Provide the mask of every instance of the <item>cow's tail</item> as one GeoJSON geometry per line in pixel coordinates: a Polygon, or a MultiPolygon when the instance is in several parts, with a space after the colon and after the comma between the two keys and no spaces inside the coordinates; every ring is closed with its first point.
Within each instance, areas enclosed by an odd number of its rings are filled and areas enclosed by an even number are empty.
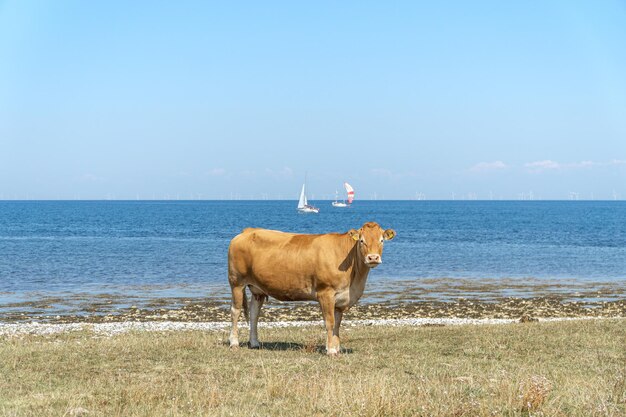
{"type": "Polygon", "coordinates": [[[244,316],[247,322],[249,323],[249,312],[247,294],[246,287],[244,287],[243,290],[243,308],[244,316]]]}

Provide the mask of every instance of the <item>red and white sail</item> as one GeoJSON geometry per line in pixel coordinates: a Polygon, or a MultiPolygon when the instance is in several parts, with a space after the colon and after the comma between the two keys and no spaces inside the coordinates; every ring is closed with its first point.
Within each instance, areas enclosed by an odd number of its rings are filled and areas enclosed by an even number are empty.
{"type": "Polygon", "coordinates": [[[353,202],[354,198],[354,190],[352,186],[346,182],[344,183],[344,187],[346,191],[348,196],[347,203],[350,204],[353,202]]]}

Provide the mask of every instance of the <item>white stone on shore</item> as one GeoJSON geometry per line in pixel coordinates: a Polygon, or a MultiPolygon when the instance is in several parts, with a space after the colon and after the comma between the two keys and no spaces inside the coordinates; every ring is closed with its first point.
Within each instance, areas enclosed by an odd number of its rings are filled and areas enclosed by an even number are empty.
{"type": "MultiPolygon", "coordinates": [[[[101,335],[110,336],[131,331],[150,331],[155,332],[178,331],[212,331],[228,329],[231,322],[169,322],[165,321],[141,322],[128,322],[96,323],[79,323],[53,324],[32,322],[28,323],[0,323],[0,336],[37,335],[47,335],[85,330],[101,335]]],[[[370,326],[413,326],[436,325],[474,325],[505,324],[519,322],[519,319],[481,319],[459,318],[414,318],[412,319],[387,319],[353,320],[344,321],[342,325],[347,327],[370,326]]],[[[308,326],[323,326],[322,321],[281,321],[277,322],[259,322],[259,327],[268,328],[303,327],[308,326]]],[[[576,318],[548,318],[538,319],[541,322],[599,319],[594,317],[580,317],[576,318]]],[[[246,323],[240,322],[240,327],[247,327],[246,323]]]]}

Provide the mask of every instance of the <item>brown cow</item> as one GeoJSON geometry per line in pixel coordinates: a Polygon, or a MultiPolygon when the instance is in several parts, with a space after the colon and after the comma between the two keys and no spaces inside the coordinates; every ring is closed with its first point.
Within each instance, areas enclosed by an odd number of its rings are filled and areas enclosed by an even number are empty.
{"type": "Polygon", "coordinates": [[[297,234],[249,227],[231,240],[228,253],[228,276],[232,292],[232,326],[229,341],[232,348],[239,347],[237,324],[242,308],[247,307],[245,288],[249,287],[252,293],[249,315],[250,321],[250,348],[258,348],[257,325],[260,310],[268,295],[282,301],[317,300],[320,304],[327,332],[326,352],[332,356],[340,352],[339,328],[344,312],[357,302],[362,295],[369,271],[382,263],[383,240],[391,240],[396,234],[392,229],[383,230],[376,222],[367,222],[358,231],[353,229],[346,233],[335,233],[312,235],[297,234]]]}

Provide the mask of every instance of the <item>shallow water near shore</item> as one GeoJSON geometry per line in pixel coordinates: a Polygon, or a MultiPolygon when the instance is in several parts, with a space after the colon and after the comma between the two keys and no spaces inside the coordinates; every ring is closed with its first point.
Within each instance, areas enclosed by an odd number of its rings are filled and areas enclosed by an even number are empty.
{"type": "Polygon", "coordinates": [[[319,233],[350,230],[372,219],[397,231],[398,237],[386,245],[383,264],[371,273],[362,303],[395,305],[425,302],[456,302],[465,298],[493,304],[507,298],[524,299],[558,298],[561,303],[607,303],[624,300],[626,277],[626,202],[571,202],[357,201],[350,209],[333,209],[328,202],[316,202],[322,209],[319,215],[299,215],[290,201],[111,201],[89,202],[48,201],[1,201],[0,210],[0,320],[21,315],[26,319],[62,316],[104,316],[133,307],[153,309],[165,306],[175,309],[190,303],[206,303],[220,307],[228,305],[229,290],[226,278],[226,252],[230,239],[246,227],[253,226],[304,233],[319,233]]]}

